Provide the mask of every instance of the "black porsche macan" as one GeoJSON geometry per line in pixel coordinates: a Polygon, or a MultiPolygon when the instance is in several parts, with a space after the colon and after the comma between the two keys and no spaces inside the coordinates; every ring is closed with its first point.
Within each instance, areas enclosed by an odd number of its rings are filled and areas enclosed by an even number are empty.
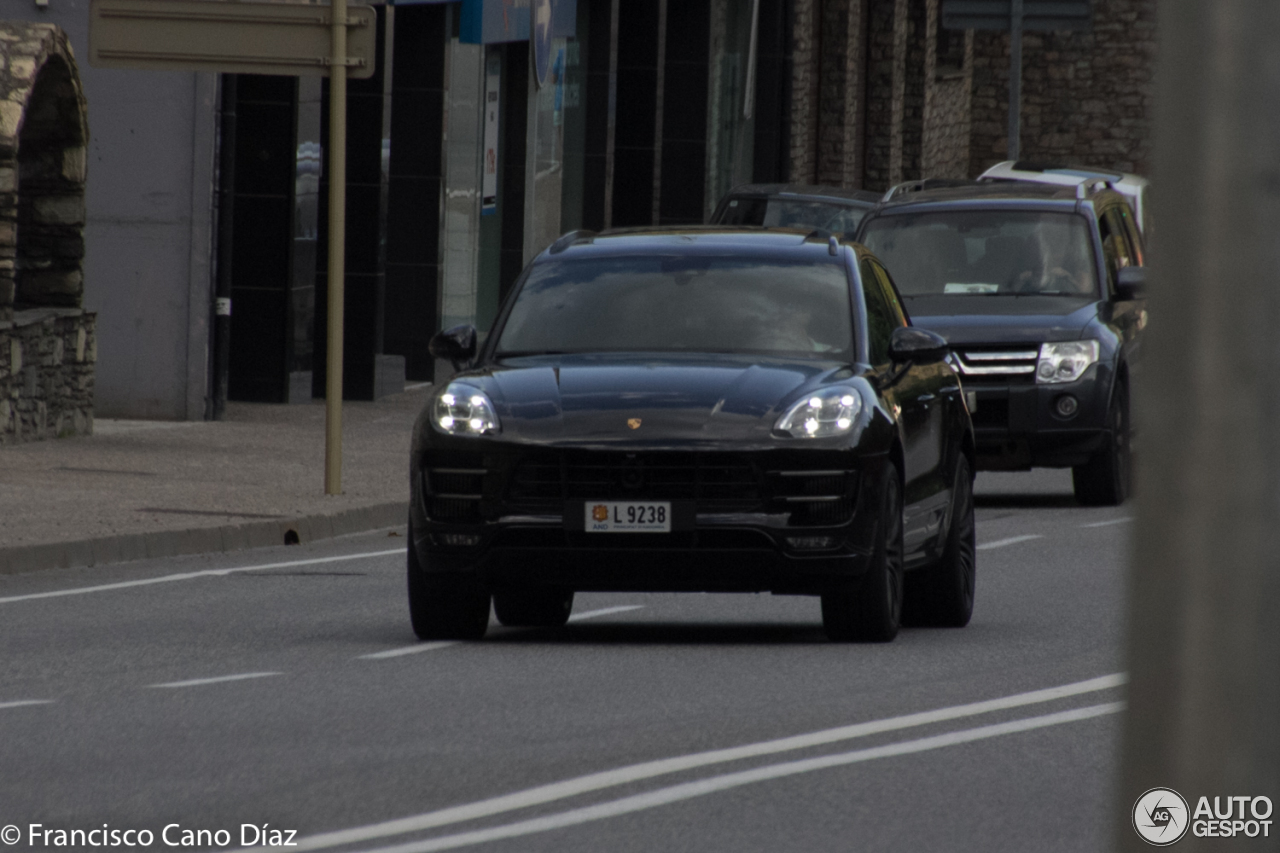
{"type": "Polygon", "coordinates": [[[888,273],[864,247],[825,234],[756,229],[688,229],[569,233],[533,261],[514,285],[482,347],[469,325],[440,332],[431,350],[462,369],[434,393],[416,422],[412,444],[408,587],[412,627],[421,638],[479,638],[487,629],[491,605],[503,625],[558,626],[568,620],[575,591],[680,591],[763,592],[820,596],[824,630],[834,640],[891,641],[902,623],[962,626],[970,619],[974,595],[973,434],[964,394],[941,337],[910,326],[888,273]]]}

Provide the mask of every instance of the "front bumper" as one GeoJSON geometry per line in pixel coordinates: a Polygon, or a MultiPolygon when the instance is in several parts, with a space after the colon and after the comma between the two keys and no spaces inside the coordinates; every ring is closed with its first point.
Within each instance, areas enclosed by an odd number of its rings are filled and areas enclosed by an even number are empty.
{"type": "MultiPolygon", "coordinates": [[[[873,496],[879,466],[853,462],[849,453],[810,458],[736,458],[754,473],[728,489],[724,482],[693,483],[674,467],[663,469],[651,453],[642,486],[626,489],[608,473],[593,473],[593,482],[574,483],[574,469],[561,454],[543,452],[536,460],[490,452],[463,459],[446,453],[428,453],[413,474],[412,535],[419,562],[427,572],[474,573],[490,588],[543,584],[579,591],[684,591],[819,594],[859,576],[869,564],[878,517],[873,496]],[[674,529],[669,533],[587,533],[583,528],[584,500],[671,500],[674,529]],[[471,471],[473,492],[443,493],[438,486],[450,484],[439,472],[471,471]],[[549,466],[548,457],[561,462],[560,486],[527,477],[530,467],[549,466]],[[455,494],[473,494],[464,512],[455,494]]],[[[696,470],[696,477],[715,479],[712,465],[696,470]]]]}
{"type": "Polygon", "coordinates": [[[975,436],[977,469],[982,470],[1027,470],[1034,467],[1068,467],[1083,464],[1107,443],[1107,410],[1109,399],[1109,382],[1102,381],[1094,364],[1078,382],[1049,385],[1025,383],[965,381],[965,390],[976,394],[977,406],[972,415],[975,436]],[[1064,417],[1057,408],[1059,400],[1069,395],[1078,405],[1074,414],[1064,417]]]}

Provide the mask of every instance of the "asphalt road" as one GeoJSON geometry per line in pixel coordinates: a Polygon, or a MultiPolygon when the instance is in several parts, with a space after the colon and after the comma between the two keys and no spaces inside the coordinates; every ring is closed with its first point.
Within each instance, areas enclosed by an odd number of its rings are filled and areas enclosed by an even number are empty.
{"type": "Polygon", "coordinates": [[[189,841],[198,849],[231,849],[273,830],[296,831],[293,849],[540,851],[1096,851],[1105,848],[1117,803],[1112,793],[1122,687],[1122,618],[1129,509],[1084,509],[1073,504],[1068,473],[980,476],[978,594],[973,623],[961,630],[907,629],[889,645],[838,645],[824,641],[816,599],[766,596],[579,594],[573,623],[561,631],[492,628],[478,643],[416,643],[407,622],[401,536],[369,535],[292,548],[0,577],[0,822],[21,830],[15,850],[53,848],[59,830],[151,831],[154,851],[189,841]]]}

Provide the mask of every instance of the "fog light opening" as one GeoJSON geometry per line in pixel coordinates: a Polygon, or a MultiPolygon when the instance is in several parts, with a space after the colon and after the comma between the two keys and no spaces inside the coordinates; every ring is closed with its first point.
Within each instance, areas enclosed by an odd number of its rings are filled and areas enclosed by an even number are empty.
{"type": "Polygon", "coordinates": [[[833,548],[839,543],[837,537],[823,536],[805,536],[801,537],[787,537],[788,546],[793,550],[802,551],[825,550],[833,548]]]}
{"type": "Polygon", "coordinates": [[[1055,404],[1055,411],[1060,417],[1069,418],[1074,416],[1077,412],[1079,408],[1079,402],[1073,395],[1067,394],[1058,398],[1055,404]]]}
{"type": "Polygon", "coordinates": [[[450,547],[473,547],[480,544],[481,536],[476,534],[444,533],[442,534],[437,534],[439,541],[444,545],[450,547]]]}

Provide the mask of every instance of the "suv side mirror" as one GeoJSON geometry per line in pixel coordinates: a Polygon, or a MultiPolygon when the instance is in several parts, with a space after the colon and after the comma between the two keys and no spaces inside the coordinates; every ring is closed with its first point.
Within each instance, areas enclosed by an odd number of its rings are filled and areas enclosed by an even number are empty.
{"type": "Polygon", "coordinates": [[[945,358],[950,351],[949,345],[943,337],[926,329],[914,327],[899,327],[892,332],[889,344],[889,356],[894,363],[908,363],[922,364],[936,362],[945,358]]]}
{"type": "Polygon", "coordinates": [[[428,348],[434,358],[447,360],[451,362],[455,370],[461,370],[463,365],[475,357],[477,349],[477,333],[474,326],[468,324],[455,326],[437,333],[431,338],[428,348]]]}
{"type": "Polygon", "coordinates": [[[1147,276],[1145,267],[1137,266],[1128,266],[1119,270],[1116,278],[1115,291],[1115,296],[1118,301],[1129,301],[1145,297],[1147,276]]]}

